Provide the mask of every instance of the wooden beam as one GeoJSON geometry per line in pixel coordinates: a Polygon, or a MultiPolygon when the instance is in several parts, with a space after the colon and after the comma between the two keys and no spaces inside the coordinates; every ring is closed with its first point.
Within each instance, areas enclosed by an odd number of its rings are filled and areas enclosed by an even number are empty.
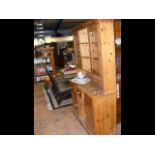
{"type": "Polygon", "coordinates": [[[60,19],[55,29],[55,34],[59,29],[60,27],[63,22],[63,19],[60,19]]]}

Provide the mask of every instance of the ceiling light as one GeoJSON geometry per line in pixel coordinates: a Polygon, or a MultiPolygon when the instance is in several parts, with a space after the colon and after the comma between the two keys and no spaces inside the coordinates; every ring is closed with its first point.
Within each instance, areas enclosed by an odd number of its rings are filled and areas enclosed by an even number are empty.
{"type": "Polygon", "coordinates": [[[37,26],[43,26],[43,24],[41,23],[37,23],[37,26]]]}
{"type": "Polygon", "coordinates": [[[37,27],[37,30],[42,30],[44,28],[42,27],[37,27]]]}
{"type": "Polygon", "coordinates": [[[39,31],[36,33],[40,34],[45,32],[44,31],[39,31]]]}
{"type": "Polygon", "coordinates": [[[38,35],[38,37],[44,37],[44,35],[38,35]]]}

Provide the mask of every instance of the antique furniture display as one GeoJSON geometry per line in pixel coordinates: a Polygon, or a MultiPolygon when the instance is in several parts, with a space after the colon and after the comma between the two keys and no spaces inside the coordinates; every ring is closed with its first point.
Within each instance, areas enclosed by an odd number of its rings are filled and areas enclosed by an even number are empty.
{"type": "Polygon", "coordinates": [[[114,134],[116,131],[116,75],[115,52],[114,29],[114,20],[91,20],[83,24],[73,30],[74,36],[74,43],[76,58],[77,68],[80,70],[85,71],[87,76],[92,81],[84,85],[79,85],[72,82],[70,83],[72,92],[73,102],[73,110],[75,114],[80,121],[90,134],[114,134]]]}

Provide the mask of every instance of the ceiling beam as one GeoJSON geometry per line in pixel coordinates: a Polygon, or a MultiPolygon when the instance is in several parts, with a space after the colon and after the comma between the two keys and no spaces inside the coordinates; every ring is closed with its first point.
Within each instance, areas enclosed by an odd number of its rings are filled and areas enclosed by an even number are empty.
{"type": "MultiPolygon", "coordinates": [[[[38,35],[39,34],[44,34],[45,38],[47,36],[54,36],[52,37],[57,36],[57,33],[56,35],[55,30],[49,30],[51,31],[45,30],[43,31],[45,32],[39,33],[37,32],[39,31],[34,31],[34,35],[35,39],[38,35]]],[[[59,31],[63,36],[72,35],[72,32],[70,30],[64,29],[59,29],[59,31]]]]}
{"type": "Polygon", "coordinates": [[[60,27],[63,22],[63,19],[60,19],[57,24],[55,28],[55,34],[59,29],[60,27]]]}

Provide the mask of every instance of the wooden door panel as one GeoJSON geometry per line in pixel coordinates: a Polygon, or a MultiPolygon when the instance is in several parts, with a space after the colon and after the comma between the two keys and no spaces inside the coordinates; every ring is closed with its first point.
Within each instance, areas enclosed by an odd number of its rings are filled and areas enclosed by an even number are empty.
{"type": "Polygon", "coordinates": [[[83,116],[85,114],[84,101],[84,94],[81,90],[77,89],[76,95],[77,97],[78,111],[79,116],[83,116]]]}
{"type": "Polygon", "coordinates": [[[73,108],[75,113],[78,114],[78,106],[77,102],[76,89],[73,85],[71,89],[71,90],[73,102],[73,108]]]}
{"type": "Polygon", "coordinates": [[[93,103],[91,99],[92,98],[89,98],[86,94],[85,96],[85,106],[86,120],[86,126],[91,133],[95,134],[95,129],[94,114],[93,107],[93,103]]]}

